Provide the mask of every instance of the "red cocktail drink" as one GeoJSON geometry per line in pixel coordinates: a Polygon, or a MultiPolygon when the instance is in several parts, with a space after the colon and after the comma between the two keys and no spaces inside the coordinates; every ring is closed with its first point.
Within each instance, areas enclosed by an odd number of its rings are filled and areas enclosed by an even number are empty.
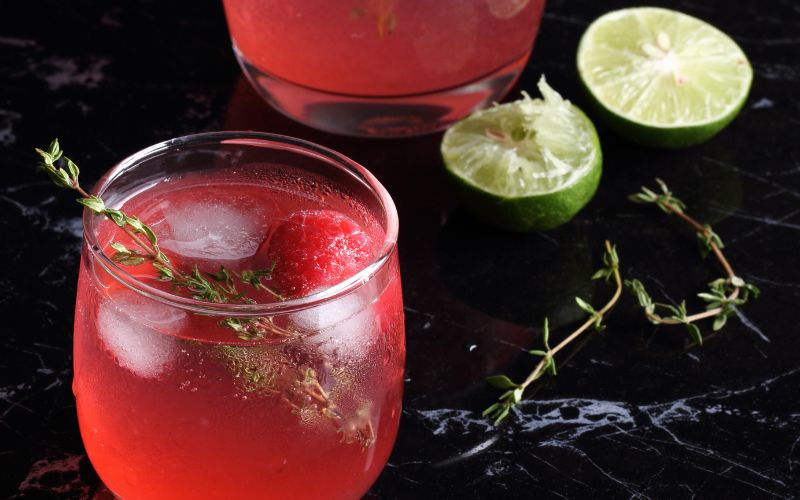
{"type": "Polygon", "coordinates": [[[75,328],[75,391],[81,432],[90,459],[106,486],[121,498],[356,498],[365,493],[385,465],[395,440],[401,408],[404,353],[402,299],[396,251],[397,218],[388,194],[367,171],[333,152],[300,141],[254,133],[198,135],[158,145],[123,161],[101,180],[98,190],[107,203],[139,217],[157,233],[159,244],[176,268],[197,270],[205,276],[217,275],[221,265],[231,274],[269,268],[261,289],[246,289],[249,299],[231,303],[209,302],[181,294],[157,279],[149,263],[131,266],[111,261],[112,243],[128,246],[133,242],[110,221],[85,215],[86,239],[79,281],[75,328]]]}
{"type": "Polygon", "coordinates": [[[276,0],[223,0],[236,53],[245,73],[260,93],[277,108],[300,121],[319,128],[352,135],[383,136],[413,135],[438,130],[478,108],[500,100],[515,81],[529,57],[542,15],[545,0],[450,0],[428,1],[394,0],[303,0],[288,2],[276,0]]]}

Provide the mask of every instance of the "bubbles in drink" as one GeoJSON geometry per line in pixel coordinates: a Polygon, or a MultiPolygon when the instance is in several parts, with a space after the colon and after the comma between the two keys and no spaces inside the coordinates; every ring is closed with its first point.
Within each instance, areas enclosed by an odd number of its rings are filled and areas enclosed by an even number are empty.
{"type": "Polygon", "coordinates": [[[112,297],[106,299],[99,305],[97,325],[99,337],[121,365],[142,378],[156,378],[175,360],[179,353],[176,340],[169,335],[163,334],[180,331],[186,321],[186,313],[144,297],[130,290],[118,290],[112,297]]]}

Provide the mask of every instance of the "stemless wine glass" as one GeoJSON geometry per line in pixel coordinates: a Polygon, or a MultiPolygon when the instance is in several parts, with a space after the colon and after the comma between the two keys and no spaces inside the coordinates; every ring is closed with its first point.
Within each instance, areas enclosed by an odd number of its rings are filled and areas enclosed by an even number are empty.
{"type": "MultiPolygon", "coordinates": [[[[147,259],[139,265],[113,255],[119,245],[133,246],[132,239],[109,220],[84,212],[84,242],[77,296],[74,343],[74,388],[81,433],[89,458],[107,488],[120,498],[152,499],[201,498],[356,498],[365,493],[383,468],[394,444],[401,410],[405,348],[402,300],[396,246],[398,223],[395,207],[387,192],[367,170],[342,155],[305,141],[262,133],[224,132],[189,136],[157,144],[123,160],[101,179],[95,191],[110,206],[138,216],[153,229],[173,266],[211,278],[221,265],[242,275],[262,260],[265,237],[293,211],[321,210],[343,214],[359,224],[375,245],[370,261],[355,274],[304,296],[282,300],[263,299],[251,304],[243,300],[221,303],[198,300],[154,278],[154,268],[147,259]]],[[[239,282],[241,292],[253,289],[239,282]]]]}
{"type": "Polygon", "coordinates": [[[402,136],[422,134],[442,129],[471,112],[501,99],[517,79],[528,59],[538,30],[545,1],[539,0],[223,0],[235,53],[245,74],[259,93],[278,110],[303,123],[324,130],[355,136],[402,136]]]}

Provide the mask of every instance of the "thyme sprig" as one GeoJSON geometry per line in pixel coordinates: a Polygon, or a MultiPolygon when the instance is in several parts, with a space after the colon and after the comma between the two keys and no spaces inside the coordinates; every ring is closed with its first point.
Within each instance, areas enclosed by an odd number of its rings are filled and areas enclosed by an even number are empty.
{"type": "Polygon", "coordinates": [[[495,426],[501,423],[508,415],[511,410],[521,401],[525,391],[530,385],[548,373],[554,377],[557,373],[554,356],[591,327],[600,332],[604,327],[603,321],[619,299],[622,291],[623,285],[619,270],[619,258],[615,246],[606,240],[603,258],[604,267],[595,272],[591,279],[603,279],[607,282],[613,281],[615,288],[613,295],[601,309],[597,310],[587,302],[579,297],[575,298],[577,305],[589,314],[589,318],[563,340],[554,347],[550,347],[549,338],[550,334],[548,321],[545,317],[542,335],[544,350],[534,349],[527,352],[541,359],[522,383],[515,383],[507,375],[497,375],[486,378],[490,385],[505,391],[496,402],[482,412],[482,416],[490,418],[495,426]]]}
{"type": "MultiPolygon", "coordinates": [[[[216,353],[228,368],[232,376],[239,381],[240,388],[250,394],[265,394],[279,397],[301,421],[309,421],[321,416],[329,421],[345,443],[357,443],[366,449],[374,443],[376,433],[370,417],[370,403],[362,403],[352,414],[347,414],[337,405],[331,392],[323,387],[316,370],[306,365],[297,366],[293,361],[290,354],[283,351],[268,350],[264,351],[236,346],[222,345],[216,353]]],[[[335,371],[330,369],[329,375],[335,371]]]]}
{"type": "Polygon", "coordinates": [[[350,417],[345,416],[320,383],[315,370],[309,367],[298,369],[298,375],[294,379],[291,389],[285,392],[282,397],[293,409],[295,413],[302,416],[309,403],[313,405],[316,411],[329,419],[335,425],[337,433],[341,434],[341,441],[348,444],[359,443],[364,449],[369,447],[375,442],[375,431],[371,421],[369,407],[368,405],[363,405],[350,417]]]}
{"type": "Polygon", "coordinates": [[[642,187],[640,192],[629,196],[630,200],[637,203],[654,204],[665,213],[675,215],[690,225],[695,231],[702,256],[706,257],[710,253],[714,254],[727,276],[712,281],[708,285],[710,290],[696,295],[706,303],[706,310],[700,313],[688,314],[685,300],[676,305],[654,302],[641,281],[634,279],[625,281],[625,286],[637,299],[644,312],[646,318],[653,324],[674,325],[680,324],[685,325],[691,337],[697,344],[702,345],[703,339],[700,329],[695,323],[703,319],[714,318],[712,329],[717,331],[724,327],[728,318],[736,312],[737,307],[747,302],[751,296],[756,299],[760,292],[757,287],[744,281],[741,277],[737,276],[722,251],[724,245],[721,239],[708,224],[702,224],[686,213],[686,204],[676,198],[664,181],[656,177],[661,193],[642,187]]]}
{"type": "MultiPolygon", "coordinates": [[[[231,271],[222,266],[217,273],[202,273],[196,265],[188,272],[177,269],[159,246],[157,237],[153,230],[134,215],[129,215],[118,209],[109,208],[100,196],[90,194],[81,187],[79,179],[80,170],[76,163],[64,155],[57,139],[53,139],[46,151],[35,148],[41,159],[39,165],[50,177],[57,186],[78,192],[81,196],[76,201],[91,210],[94,214],[103,216],[110,220],[128,236],[137,248],[130,248],[114,240],[110,245],[115,251],[110,257],[113,261],[126,266],[135,266],[149,262],[155,270],[159,280],[169,283],[174,290],[184,289],[192,299],[216,303],[251,303],[255,302],[237,289],[236,282],[270,293],[279,300],[284,299],[281,295],[264,284],[262,280],[270,278],[275,266],[261,270],[231,271]]],[[[244,320],[228,318],[219,322],[221,326],[234,330],[241,339],[250,340],[263,338],[270,334],[288,335],[267,318],[255,318],[244,320]]]]}

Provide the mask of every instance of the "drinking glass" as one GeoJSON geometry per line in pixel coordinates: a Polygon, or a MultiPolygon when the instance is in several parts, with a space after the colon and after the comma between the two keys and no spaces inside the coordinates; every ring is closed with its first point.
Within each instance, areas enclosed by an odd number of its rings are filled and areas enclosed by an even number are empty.
{"type": "Polygon", "coordinates": [[[107,488],[120,498],[152,499],[201,498],[357,498],[365,493],[384,467],[395,440],[401,409],[405,350],[403,310],[396,244],[398,221],[394,204],[385,189],[366,169],[338,153],[298,139],[259,133],[223,132],[192,135],[157,144],[123,160],[100,179],[95,191],[110,206],[138,215],[153,229],[174,266],[208,275],[220,266],[239,271],[259,256],[260,242],[282,211],[324,206],[362,223],[376,239],[373,258],[354,275],[302,297],[251,303],[213,303],[186,296],[155,279],[152,264],[122,265],[112,258],[111,243],[125,237],[110,220],[84,213],[84,239],[77,295],[74,338],[74,390],[81,433],[90,460],[107,488]],[[255,332],[231,328],[230,324],[263,326],[255,332]]]}
{"type": "Polygon", "coordinates": [[[473,111],[502,99],[517,79],[529,58],[542,16],[545,0],[223,0],[235,54],[246,76],[263,98],[284,114],[313,127],[347,135],[388,137],[424,134],[442,129],[473,111]]]}

